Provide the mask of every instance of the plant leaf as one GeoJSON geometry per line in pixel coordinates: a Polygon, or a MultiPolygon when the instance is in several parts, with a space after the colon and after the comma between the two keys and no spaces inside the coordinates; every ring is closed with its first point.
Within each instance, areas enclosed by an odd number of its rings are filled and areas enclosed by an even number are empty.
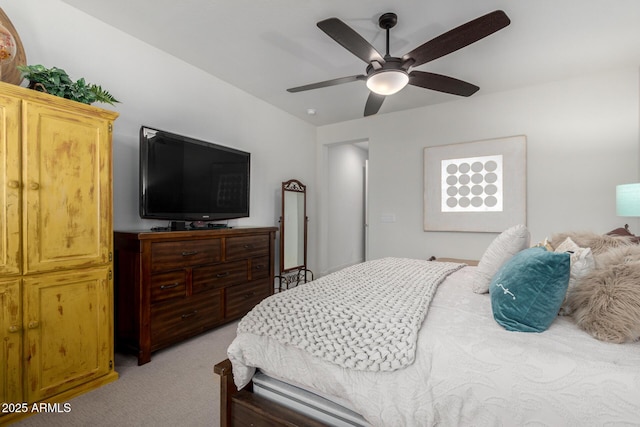
{"type": "Polygon", "coordinates": [[[98,85],[88,83],[83,77],[74,82],[64,70],[56,67],[47,68],[40,64],[34,65],[18,65],[17,68],[21,73],[22,77],[30,81],[30,87],[35,90],[42,91],[61,97],[88,104],[98,101],[110,104],[112,105],[119,102],[107,91],[103,89],[98,85]]]}

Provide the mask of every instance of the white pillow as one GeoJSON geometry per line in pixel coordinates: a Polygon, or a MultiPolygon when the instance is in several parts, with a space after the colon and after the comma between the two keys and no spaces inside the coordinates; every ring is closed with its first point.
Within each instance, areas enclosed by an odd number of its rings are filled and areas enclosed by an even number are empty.
{"type": "Polygon", "coordinates": [[[506,230],[496,237],[486,250],[477,266],[474,280],[472,284],[472,288],[475,293],[488,293],[490,284],[493,277],[504,263],[517,253],[529,247],[530,241],[530,234],[525,225],[516,225],[506,230]]]}
{"type": "Polygon", "coordinates": [[[581,247],[577,245],[571,238],[572,237],[568,237],[556,247],[555,252],[561,253],[564,252],[573,252],[581,247]]]}
{"type": "Polygon", "coordinates": [[[567,303],[567,299],[581,279],[591,272],[595,267],[595,259],[590,248],[579,247],[570,237],[567,237],[561,244],[556,247],[555,252],[561,253],[566,252],[570,252],[570,277],[567,292],[559,313],[562,315],[567,315],[571,314],[571,309],[567,303]]]}

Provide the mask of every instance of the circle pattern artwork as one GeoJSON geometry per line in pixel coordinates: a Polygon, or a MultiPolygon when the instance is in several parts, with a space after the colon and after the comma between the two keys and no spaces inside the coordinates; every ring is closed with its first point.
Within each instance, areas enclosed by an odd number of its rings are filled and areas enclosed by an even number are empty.
{"type": "Polygon", "coordinates": [[[493,155],[489,156],[442,160],[442,199],[441,208],[442,212],[498,212],[503,210],[503,155],[493,155]]]}

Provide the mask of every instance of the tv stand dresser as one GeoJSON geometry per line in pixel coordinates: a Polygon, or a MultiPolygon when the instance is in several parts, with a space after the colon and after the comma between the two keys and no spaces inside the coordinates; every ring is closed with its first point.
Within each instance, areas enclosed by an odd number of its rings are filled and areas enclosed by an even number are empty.
{"type": "Polygon", "coordinates": [[[114,236],[116,281],[115,286],[116,318],[116,346],[117,350],[137,353],[139,365],[150,362],[152,352],[241,317],[274,291],[274,252],[276,227],[239,227],[224,229],[173,231],[115,231],[114,236]]]}

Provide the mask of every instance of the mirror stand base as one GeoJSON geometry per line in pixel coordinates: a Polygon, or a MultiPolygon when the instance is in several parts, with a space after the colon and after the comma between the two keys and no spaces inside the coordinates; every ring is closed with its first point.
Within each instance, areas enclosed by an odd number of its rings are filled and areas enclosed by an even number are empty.
{"type": "Polygon", "coordinates": [[[288,289],[292,288],[302,283],[306,283],[313,280],[313,272],[303,267],[299,269],[282,273],[276,277],[278,280],[278,285],[276,289],[277,292],[281,292],[288,289]]]}

